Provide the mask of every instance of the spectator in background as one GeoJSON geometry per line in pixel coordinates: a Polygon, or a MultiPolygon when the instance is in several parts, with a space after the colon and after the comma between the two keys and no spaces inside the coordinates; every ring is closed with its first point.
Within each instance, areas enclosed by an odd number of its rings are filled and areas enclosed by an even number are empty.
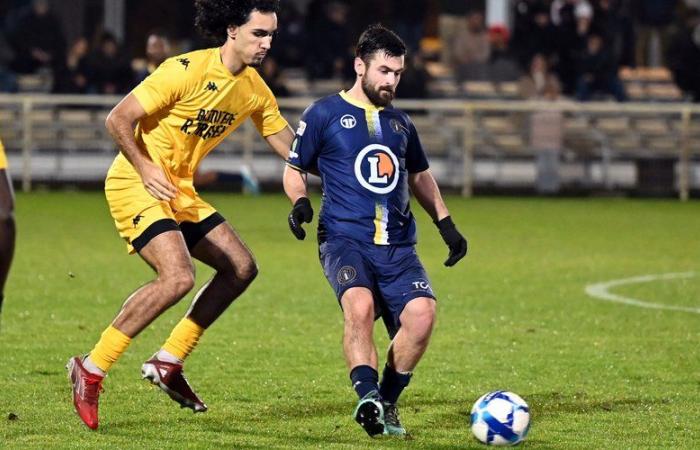
{"type": "Polygon", "coordinates": [[[462,27],[458,32],[453,42],[454,47],[450,52],[454,56],[456,64],[455,67],[457,77],[459,81],[470,80],[483,80],[488,78],[488,63],[490,55],[490,48],[489,35],[484,23],[484,16],[482,11],[478,10],[474,10],[468,13],[466,23],[466,27],[462,27]]]}
{"type": "Polygon", "coordinates": [[[275,59],[271,57],[268,57],[263,60],[262,64],[259,70],[261,76],[267,85],[276,97],[286,97],[290,96],[290,92],[284,82],[284,79],[280,69],[279,65],[275,59]]]}
{"type": "Polygon", "coordinates": [[[66,51],[66,41],[60,23],[50,9],[48,0],[33,0],[30,9],[25,12],[18,13],[18,18],[8,36],[9,41],[15,51],[14,70],[19,73],[26,74],[33,74],[42,69],[55,72],[63,63],[66,51]]]}
{"type": "Polygon", "coordinates": [[[631,8],[631,0],[598,0],[594,9],[594,16],[592,28],[598,31],[604,37],[605,45],[609,47],[618,66],[635,67],[635,51],[634,32],[631,8]]]}
{"type": "Polygon", "coordinates": [[[316,79],[345,78],[351,68],[347,63],[349,55],[352,49],[352,41],[350,37],[350,29],[348,23],[348,6],[342,1],[332,1],[322,6],[323,19],[314,22],[309,32],[309,50],[307,54],[307,75],[311,80],[316,79]]]}
{"type": "MultiPolygon", "coordinates": [[[[563,112],[554,109],[542,108],[531,113],[529,117],[529,145],[535,155],[536,171],[536,188],[539,193],[546,194],[556,193],[560,188],[560,155],[563,144],[563,112]]],[[[559,99],[561,91],[559,82],[555,74],[550,71],[545,56],[537,53],[532,59],[528,73],[523,76],[520,81],[520,94],[523,99],[546,101],[555,101],[559,99]]]]}
{"type": "Polygon", "coordinates": [[[306,53],[305,44],[307,38],[306,34],[307,30],[304,22],[304,18],[293,2],[281,2],[278,17],[278,30],[275,39],[275,45],[271,48],[268,56],[274,58],[283,67],[303,67],[305,62],[306,53]]]}
{"type": "Polygon", "coordinates": [[[502,26],[494,26],[488,29],[490,45],[490,56],[488,64],[488,78],[495,82],[515,81],[519,78],[520,72],[518,65],[509,47],[509,34],[507,29],[502,26]]]}
{"type": "Polygon", "coordinates": [[[579,58],[577,62],[577,79],[576,96],[579,101],[590,101],[595,92],[612,95],[619,102],[625,101],[627,98],[623,85],[617,73],[617,68],[610,51],[604,47],[604,42],[601,36],[597,34],[590,34],[587,39],[586,49],[579,58]]]}
{"type": "Polygon", "coordinates": [[[430,80],[430,75],[425,67],[423,54],[420,51],[408,56],[410,59],[410,63],[406,65],[405,70],[401,75],[401,80],[397,88],[397,96],[408,99],[421,99],[428,98],[428,83],[430,80]]]}
{"type": "Polygon", "coordinates": [[[17,91],[16,75],[12,69],[11,69],[15,55],[13,50],[9,43],[6,39],[1,29],[0,30],[0,92],[7,92],[12,93],[17,91]]]}
{"type": "Polygon", "coordinates": [[[664,65],[663,56],[667,49],[672,31],[672,27],[678,2],[677,0],[637,0],[635,7],[637,14],[637,33],[636,62],[638,66],[645,67],[650,66],[654,63],[660,65],[664,65]],[[652,36],[657,36],[660,46],[660,54],[652,55],[651,48],[652,36]]]}
{"type": "Polygon", "coordinates": [[[685,14],[683,28],[672,38],[666,58],[667,64],[673,75],[675,81],[680,89],[691,96],[694,102],[700,102],[700,58],[700,12],[695,9],[690,9],[685,14]]]}
{"type": "Polygon", "coordinates": [[[405,42],[409,54],[415,54],[420,48],[420,42],[424,33],[424,23],[427,13],[427,0],[392,0],[392,14],[394,30],[405,42]]]}
{"type": "Polygon", "coordinates": [[[551,2],[550,13],[552,22],[556,27],[567,26],[575,21],[574,15],[575,13],[575,9],[580,3],[590,7],[590,3],[586,0],[555,0],[551,2]]]}
{"type": "Polygon", "coordinates": [[[440,12],[438,18],[439,36],[441,43],[441,62],[447,67],[453,68],[457,62],[455,52],[458,47],[456,43],[458,34],[465,27],[465,21],[468,10],[468,4],[467,0],[440,0],[440,12]]]}
{"type": "Polygon", "coordinates": [[[172,55],[172,50],[169,38],[165,32],[161,30],[153,30],[148,35],[146,41],[146,65],[139,69],[135,70],[134,77],[134,86],[141,82],[149,75],[154,72],[159,65],[172,55]]]}
{"type": "Polygon", "coordinates": [[[575,3],[567,3],[560,10],[561,21],[555,36],[558,46],[556,70],[562,85],[564,94],[572,95],[576,92],[578,76],[577,66],[582,55],[585,51],[593,20],[593,9],[589,3],[585,1],[575,3]]]}
{"type": "Polygon", "coordinates": [[[59,93],[79,94],[86,93],[88,89],[88,78],[87,57],[89,53],[89,45],[86,37],[79,37],[71,46],[68,51],[65,64],[56,75],[54,86],[54,92],[59,93]]]}
{"type": "Polygon", "coordinates": [[[119,45],[115,37],[110,32],[104,32],[100,38],[98,47],[88,56],[88,67],[90,91],[95,93],[112,95],[115,94],[126,93],[132,86],[133,79],[130,65],[127,59],[120,49],[119,45]]]}
{"type": "Polygon", "coordinates": [[[535,54],[542,54],[549,59],[553,57],[557,50],[557,41],[556,37],[557,30],[554,26],[551,21],[549,8],[542,2],[531,1],[523,4],[520,8],[523,12],[515,29],[512,44],[512,49],[518,62],[522,69],[527,70],[530,62],[535,54]]]}
{"type": "Polygon", "coordinates": [[[531,100],[549,100],[553,101],[560,98],[561,88],[559,81],[556,74],[549,70],[547,59],[544,54],[535,54],[532,58],[528,72],[521,76],[519,83],[519,89],[521,98],[531,100]]]}

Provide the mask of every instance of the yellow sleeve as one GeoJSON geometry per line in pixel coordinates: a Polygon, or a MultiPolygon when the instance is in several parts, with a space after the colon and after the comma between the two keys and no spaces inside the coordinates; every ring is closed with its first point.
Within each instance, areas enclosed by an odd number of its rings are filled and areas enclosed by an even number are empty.
{"type": "Polygon", "coordinates": [[[145,111],[148,116],[163,108],[174,103],[184,96],[191,78],[188,68],[192,70],[189,63],[186,58],[172,58],[165,61],[150,75],[132,90],[132,93],[136,98],[145,111]]]}
{"type": "Polygon", "coordinates": [[[281,115],[276,99],[267,85],[261,80],[259,80],[259,91],[258,95],[262,97],[259,108],[252,113],[251,117],[259,133],[264,137],[275,134],[287,127],[288,123],[281,115]]]}
{"type": "Polygon", "coordinates": [[[8,165],[4,147],[2,143],[2,141],[0,141],[0,169],[6,169],[8,165]]]}

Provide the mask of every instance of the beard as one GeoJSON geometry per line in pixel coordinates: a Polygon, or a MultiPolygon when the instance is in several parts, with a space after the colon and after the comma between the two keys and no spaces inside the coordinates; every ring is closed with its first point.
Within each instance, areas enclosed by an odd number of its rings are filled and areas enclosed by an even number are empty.
{"type": "Polygon", "coordinates": [[[371,86],[367,80],[367,78],[363,78],[361,82],[361,86],[363,91],[373,105],[380,107],[385,107],[390,104],[394,97],[394,91],[389,88],[382,88],[376,89],[371,86]]]}
{"type": "Polygon", "coordinates": [[[267,54],[263,55],[260,55],[256,54],[247,65],[254,68],[260,68],[267,54]]]}

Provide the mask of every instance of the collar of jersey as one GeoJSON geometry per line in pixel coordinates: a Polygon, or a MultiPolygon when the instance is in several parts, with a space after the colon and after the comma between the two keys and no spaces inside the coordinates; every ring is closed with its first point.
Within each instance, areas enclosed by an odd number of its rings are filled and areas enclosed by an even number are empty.
{"type": "Polygon", "coordinates": [[[249,66],[244,67],[238,74],[233,74],[223,63],[219,47],[211,49],[215,51],[215,60],[218,67],[227,77],[233,80],[238,80],[247,75],[249,66]]]}
{"type": "Polygon", "coordinates": [[[339,95],[347,102],[359,108],[369,111],[380,111],[384,109],[383,107],[378,107],[368,103],[363,102],[359,100],[353,98],[344,90],[339,92],[339,95]]]}

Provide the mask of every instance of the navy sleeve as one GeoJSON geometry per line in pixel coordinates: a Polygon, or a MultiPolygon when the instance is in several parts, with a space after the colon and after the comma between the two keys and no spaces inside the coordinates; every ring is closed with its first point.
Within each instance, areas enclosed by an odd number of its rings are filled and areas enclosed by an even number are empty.
{"type": "Polygon", "coordinates": [[[304,112],[298,126],[294,140],[287,160],[287,164],[292,167],[303,171],[314,170],[317,165],[317,160],[322,144],[322,134],[324,127],[324,114],[322,114],[321,107],[317,104],[312,104],[304,112]]]}
{"type": "Polygon", "coordinates": [[[416,130],[414,124],[408,119],[409,132],[406,155],[406,170],[410,173],[417,173],[425,171],[429,168],[429,164],[416,130]]]}

